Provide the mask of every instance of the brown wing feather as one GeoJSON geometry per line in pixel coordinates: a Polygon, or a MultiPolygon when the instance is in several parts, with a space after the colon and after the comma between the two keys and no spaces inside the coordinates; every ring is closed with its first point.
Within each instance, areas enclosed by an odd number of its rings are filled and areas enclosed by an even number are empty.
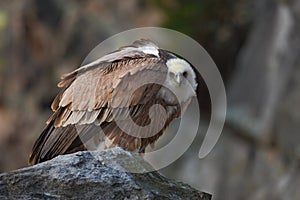
{"type": "MultiPolygon", "coordinates": [[[[31,153],[29,163],[34,164],[50,159],[58,155],[68,153],[77,150],[84,149],[81,139],[85,138],[88,140],[99,131],[100,125],[113,144],[129,149],[140,148],[143,152],[147,143],[142,139],[137,139],[124,133],[112,121],[116,118],[121,119],[125,119],[129,116],[128,109],[132,116],[142,117],[141,113],[145,112],[145,104],[149,104],[153,99],[159,90],[161,86],[156,84],[145,85],[130,95],[132,89],[141,84],[139,80],[152,79],[153,82],[162,83],[165,79],[167,69],[159,58],[151,56],[146,58],[144,54],[132,60],[126,59],[112,62],[113,67],[104,62],[97,67],[84,68],[75,71],[63,77],[63,79],[59,84],[60,87],[65,87],[57,96],[54,100],[52,106],[54,113],[47,122],[48,124],[36,142],[31,153]],[[122,108],[128,108],[127,113],[122,111],[122,108]],[[76,126],[84,126],[80,129],[76,126]],[[106,70],[110,67],[110,71],[106,70]]],[[[149,142],[153,142],[153,137],[149,142]]],[[[139,122],[142,124],[147,122],[139,122]]],[[[146,117],[143,118],[147,121],[146,117]]]]}
{"type": "MultiPolygon", "coordinates": [[[[106,146],[106,148],[111,148],[115,146],[118,146],[126,150],[133,151],[137,151],[144,154],[146,148],[149,144],[153,144],[163,133],[167,127],[174,118],[178,118],[180,115],[180,106],[174,106],[170,111],[169,109],[168,115],[166,119],[162,119],[158,114],[155,118],[153,122],[150,119],[148,114],[151,107],[155,104],[159,104],[163,106],[167,111],[169,106],[164,103],[166,102],[156,99],[144,105],[140,108],[138,110],[135,114],[131,116],[134,122],[138,125],[142,127],[151,123],[155,124],[155,126],[150,126],[151,128],[145,132],[142,130],[137,130],[140,135],[145,137],[136,137],[127,133],[120,129],[120,127],[113,122],[108,124],[106,128],[107,130],[107,138],[109,142],[106,146]],[[163,127],[159,131],[151,129],[156,126],[163,127]],[[159,124],[163,122],[165,124],[159,124]]],[[[128,130],[132,130],[129,123],[128,130]]],[[[132,113],[135,111],[131,109],[132,113]]],[[[123,121],[120,119],[119,123],[123,121]]]]}

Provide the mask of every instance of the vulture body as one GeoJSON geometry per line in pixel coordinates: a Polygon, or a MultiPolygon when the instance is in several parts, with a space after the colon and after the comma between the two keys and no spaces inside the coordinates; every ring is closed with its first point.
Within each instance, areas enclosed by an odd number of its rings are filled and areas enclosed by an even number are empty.
{"type": "Polygon", "coordinates": [[[155,143],[172,120],[181,116],[195,94],[197,85],[195,72],[187,61],[165,50],[161,49],[150,40],[141,39],[128,46],[123,47],[87,65],[83,66],[72,72],[63,76],[58,86],[63,88],[54,100],[51,106],[54,113],[48,120],[45,128],[35,143],[30,154],[29,164],[33,165],[50,159],[58,155],[72,153],[77,151],[89,149],[89,145],[98,148],[105,149],[117,146],[129,151],[144,153],[147,146],[155,143]]]}

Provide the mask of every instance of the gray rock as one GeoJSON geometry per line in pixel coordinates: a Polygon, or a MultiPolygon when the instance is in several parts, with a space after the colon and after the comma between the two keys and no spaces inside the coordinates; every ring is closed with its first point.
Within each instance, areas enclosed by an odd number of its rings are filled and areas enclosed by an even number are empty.
{"type": "Polygon", "coordinates": [[[211,195],[203,192],[198,191],[186,184],[165,178],[155,171],[147,173],[152,167],[140,158],[118,148],[115,148],[110,150],[90,152],[86,151],[57,157],[49,161],[33,166],[6,173],[0,174],[0,199],[198,199],[207,200],[211,199],[211,195]],[[131,173],[127,170],[135,171],[141,173],[131,173]]]}

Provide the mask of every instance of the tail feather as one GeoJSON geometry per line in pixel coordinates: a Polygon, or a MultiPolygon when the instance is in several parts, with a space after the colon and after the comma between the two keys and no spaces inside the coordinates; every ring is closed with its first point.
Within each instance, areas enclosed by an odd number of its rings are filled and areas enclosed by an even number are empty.
{"type": "Polygon", "coordinates": [[[101,128],[98,126],[92,124],[80,125],[69,125],[66,127],[61,127],[55,128],[53,123],[55,122],[51,121],[45,128],[35,143],[29,157],[29,165],[32,165],[49,160],[59,155],[71,153],[82,150],[86,150],[84,143],[86,142],[95,136],[100,136],[101,128]]]}

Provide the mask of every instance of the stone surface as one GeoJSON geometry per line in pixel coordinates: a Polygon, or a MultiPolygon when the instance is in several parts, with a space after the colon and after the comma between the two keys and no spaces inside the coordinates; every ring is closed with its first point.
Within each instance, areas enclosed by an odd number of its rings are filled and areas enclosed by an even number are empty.
{"type": "Polygon", "coordinates": [[[186,184],[165,178],[156,172],[147,172],[152,167],[139,158],[119,148],[115,148],[110,150],[99,152],[79,152],[74,154],[59,156],[49,161],[33,166],[6,173],[0,174],[0,199],[201,199],[205,200],[211,199],[211,195],[199,191],[186,184]],[[133,170],[142,173],[130,173],[126,171],[133,170]]]}

